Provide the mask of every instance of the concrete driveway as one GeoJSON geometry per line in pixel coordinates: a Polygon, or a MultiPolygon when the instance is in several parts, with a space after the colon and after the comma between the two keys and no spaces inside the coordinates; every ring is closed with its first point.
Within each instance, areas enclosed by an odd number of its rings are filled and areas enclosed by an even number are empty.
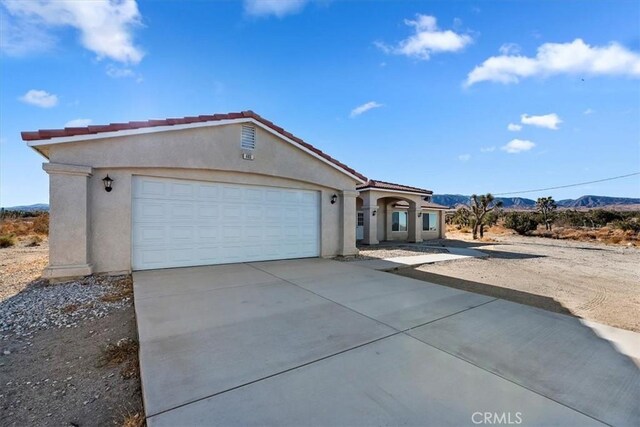
{"type": "Polygon", "coordinates": [[[138,272],[134,273],[134,294],[139,333],[143,394],[149,426],[234,425],[322,426],[519,424],[524,425],[640,425],[640,372],[633,362],[574,318],[331,260],[306,259],[138,272]]]}

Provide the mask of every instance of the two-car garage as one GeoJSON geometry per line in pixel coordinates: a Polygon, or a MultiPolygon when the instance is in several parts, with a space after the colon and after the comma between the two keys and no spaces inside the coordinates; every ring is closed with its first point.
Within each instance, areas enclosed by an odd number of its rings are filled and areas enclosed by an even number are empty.
{"type": "Polygon", "coordinates": [[[132,269],[137,270],[293,258],[316,257],[320,255],[320,223],[319,192],[306,190],[260,186],[134,176],[132,186],[132,269]]]}
{"type": "Polygon", "coordinates": [[[50,208],[49,265],[43,274],[48,278],[76,277],[94,273],[125,274],[135,270],[142,270],[300,258],[356,255],[355,229],[357,185],[367,182],[366,177],[278,126],[251,111],[234,113],[164,119],[55,130],[45,130],[22,133],[27,143],[50,161],[42,166],[50,177],[50,208]]]}

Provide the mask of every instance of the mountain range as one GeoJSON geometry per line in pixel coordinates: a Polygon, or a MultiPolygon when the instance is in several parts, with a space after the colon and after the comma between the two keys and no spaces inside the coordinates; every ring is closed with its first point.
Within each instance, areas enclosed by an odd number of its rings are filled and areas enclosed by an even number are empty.
{"type": "MultiPolygon", "coordinates": [[[[590,195],[585,195],[577,199],[565,199],[556,201],[559,208],[572,209],[615,208],[623,209],[636,208],[640,209],[640,198],[628,198],[590,195]]],[[[433,195],[433,202],[442,205],[454,208],[468,204],[471,196],[446,194],[441,195],[433,195]]],[[[495,198],[503,202],[503,207],[507,209],[523,210],[530,209],[535,209],[536,202],[532,199],[517,197],[510,198],[495,198]]],[[[37,211],[49,211],[49,204],[35,204],[33,205],[23,206],[5,207],[6,210],[37,211]]]]}
{"type": "MultiPolygon", "coordinates": [[[[640,198],[628,198],[590,195],[585,195],[576,199],[565,199],[556,201],[558,208],[573,209],[582,209],[622,207],[640,207],[640,198]]],[[[443,194],[443,195],[433,195],[433,202],[450,207],[456,207],[468,204],[471,196],[443,194]]],[[[532,199],[523,198],[519,197],[507,198],[496,197],[496,200],[503,201],[503,207],[507,209],[535,209],[536,201],[532,199]]]]}

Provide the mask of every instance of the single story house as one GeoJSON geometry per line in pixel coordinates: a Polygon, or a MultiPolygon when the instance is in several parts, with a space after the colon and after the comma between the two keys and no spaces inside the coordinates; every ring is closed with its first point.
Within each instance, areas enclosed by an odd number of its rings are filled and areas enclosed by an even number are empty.
{"type": "Polygon", "coordinates": [[[444,236],[444,207],[431,203],[431,191],[371,180],[252,111],[234,113],[29,132],[22,132],[22,140],[50,161],[42,166],[50,177],[50,263],[43,274],[47,278],[58,278],[101,273],[118,273],[136,270],[293,258],[348,256],[357,254],[356,240],[361,239],[364,244],[375,244],[383,240],[404,240],[415,242],[444,236]]]}

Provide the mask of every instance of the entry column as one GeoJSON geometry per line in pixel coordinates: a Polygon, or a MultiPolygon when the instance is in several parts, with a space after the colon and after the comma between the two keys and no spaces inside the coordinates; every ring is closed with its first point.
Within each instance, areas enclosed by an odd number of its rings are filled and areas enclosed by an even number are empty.
{"type": "Polygon", "coordinates": [[[378,212],[377,197],[373,196],[371,191],[367,191],[360,195],[363,199],[363,208],[364,229],[363,244],[372,245],[378,244],[379,242],[377,238],[377,218],[376,216],[378,212]]]}
{"type": "Polygon", "coordinates": [[[89,259],[89,237],[90,233],[88,195],[88,180],[92,175],[92,167],[54,163],[44,163],[43,168],[49,175],[50,189],[49,206],[49,264],[43,273],[43,277],[50,278],[58,278],[88,275],[92,273],[92,266],[89,259]]]}
{"type": "Polygon", "coordinates": [[[415,203],[411,203],[408,212],[408,242],[422,242],[422,224],[421,209],[417,208],[415,203]],[[418,216],[420,213],[420,217],[418,216]]]}
{"type": "Polygon", "coordinates": [[[354,190],[342,190],[342,200],[341,221],[343,225],[342,240],[340,250],[340,255],[345,256],[355,255],[359,252],[356,247],[356,199],[358,192],[354,190]]]}

